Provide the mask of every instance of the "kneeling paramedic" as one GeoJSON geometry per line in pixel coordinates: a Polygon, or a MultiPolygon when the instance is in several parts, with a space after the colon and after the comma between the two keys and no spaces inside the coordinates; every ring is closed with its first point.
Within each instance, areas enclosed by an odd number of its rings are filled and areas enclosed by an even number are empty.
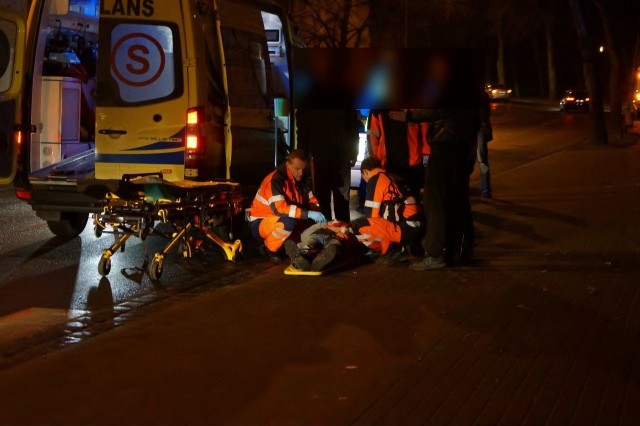
{"type": "Polygon", "coordinates": [[[269,257],[274,261],[279,258],[278,252],[286,240],[294,233],[299,233],[316,222],[324,222],[325,218],[320,211],[320,207],[312,191],[311,179],[305,172],[308,160],[303,150],[294,150],[289,153],[286,161],[279,166],[264,179],[252,203],[249,217],[251,233],[257,240],[263,240],[265,246],[269,253],[269,257]]]}
{"type": "Polygon", "coordinates": [[[352,227],[358,239],[370,249],[382,254],[396,255],[401,254],[406,255],[408,251],[405,247],[418,247],[425,231],[425,222],[421,207],[416,201],[415,197],[402,190],[400,185],[381,167],[378,159],[370,157],[362,161],[361,170],[362,177],[367,183],[365,210],[366,218],[361,218],[352,222],[352,227]],[[394,250],[389,251],[393,245],[394,250]]]}

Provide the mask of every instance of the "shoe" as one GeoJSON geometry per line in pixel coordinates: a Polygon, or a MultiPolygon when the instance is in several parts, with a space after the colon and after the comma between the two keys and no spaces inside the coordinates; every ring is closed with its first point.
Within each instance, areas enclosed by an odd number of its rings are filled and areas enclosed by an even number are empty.
{"type": "Polygon", "coordinates": [[[273,252],[269,250],[266,246],[263,245],[259,247],[259,253],[264,257],[268,259],[270,263],[276,264],[280,264],[282,260],[280,255],[276,252],[273,252]]]}
{"type": "Polygon", "coordinates": [[[392,265],[394,264],[408,262],[410,257],[409,253],[405,247],[400,247],[400,248],[392,250],[376,259],[376,264],[385,265],[392,265]]]}
{"type": "Polygon", "coordinates": [[[332,244],[323,249],[321,252],[316,255],[311,264],[311,271],[320,271],[332,262],[335,258],[338,250],[337,246],[332,244]]]}
{"type": "Polygon", "coordinates": [[[492,199],[492,195],[491,191],[485,191],[481,193],[481,198],[490,199],[492,199]]]}
{"type": "Polygon", "coordinates": [[[311,268],[308,260],[301,254],[298,245],[294,241],[287,239],[284,244],[284,248],[287,255],[291,261],[291,265],[298,270],[307,271],[311,268]]]}
{"type": "Polygon", "coordinates": [[[436,269],[442,268],[446,266],[443,256],[433,257],[429,256],[425,256],[420,262],[413,263],[408,267],[412,270],[420,271],[436,269]]]}

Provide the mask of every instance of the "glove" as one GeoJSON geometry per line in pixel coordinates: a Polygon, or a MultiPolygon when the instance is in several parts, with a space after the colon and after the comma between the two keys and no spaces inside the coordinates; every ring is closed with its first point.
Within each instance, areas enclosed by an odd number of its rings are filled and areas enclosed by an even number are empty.
{"type": "Polygon", "coordinates": [[[317,211],[309,211],[308,214],[308,218],[312,220],[317,223],[326,221],[325,217],[321,212],[317,211]]]}

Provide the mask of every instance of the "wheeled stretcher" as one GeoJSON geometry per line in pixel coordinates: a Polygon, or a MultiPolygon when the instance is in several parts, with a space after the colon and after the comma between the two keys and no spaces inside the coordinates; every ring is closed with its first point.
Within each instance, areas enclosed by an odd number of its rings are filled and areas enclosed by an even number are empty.
{"type": "Polygon", "coordinates": [[[235,261],[237,256],[242,250],[241,240],[229,241],[232,237],[228,230],[231,229],[231,222],[242,210],[242,197],[239,184],[228,181],[210,181],[206,182],[186,181],[165,181],[160,174],[144,174],[133,176],[125,175],[115,191],[109,192],[103,202],[102,213],[94,215],[94,232],[97,238],[104,233],[112,233],[116,239],[110,247],[104,250],[98,264],[98,272],[103,276],[109,275],[111,267],[111,258],[119,250],[124,251],[126,241],[133,236],[145,242],[145,262],[142,268],[147,270],[151,279],[156,280],[162,276],[164,257],[174,249],[178,248],[183,257],[191,257],[193,250],[207,240],[221,248],[226,260],[235,261]],[[165,238],[169,241],[162,250],[154,254],[150,264],[146,252],[146,238],[153,235],[165,238]],[[169,231],[163,230],[168,224],[169,231]]]}

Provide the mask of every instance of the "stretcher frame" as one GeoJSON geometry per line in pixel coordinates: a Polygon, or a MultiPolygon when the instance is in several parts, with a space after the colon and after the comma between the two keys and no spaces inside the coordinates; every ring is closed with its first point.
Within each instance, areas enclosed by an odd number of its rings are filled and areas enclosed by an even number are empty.
{"type": "Polygon", "coordinates": [[[178,248],[184,258],[191,257],[195,247],[199,247],[204,241],[210,242],[221,249],[226,260],[235,262],[238,254],[243,250],[241,240],[227,241],[214,231],[230,221],[242,211],[242,197],[239,184],[227,180],[202,182],[188,181],[165,181],[160,173],[134,175],[124,175],[117,192],[110,192],[102,202],[102,213],[94,215],[94,233],[97,238],[106,233],[113,233],[115,241],[109,248],[104,249],[98,264],[98,272],[103,276],[108,275],[111,269],[111,259],[119,250],[124,251],[127,240],[135,236],[144,242],[145,258],[141,269],[147,272],[152,280],[160,280],[164,267],[164,259],[173,250],[178,248]],[[150,263],[147,255],[146,240],[148,236],[158,236],[169,240],[162,250],[155,253],[150,263]],[[157,228],[159,224],[170,224],[171,231],[166,233],[157,228]]]}

